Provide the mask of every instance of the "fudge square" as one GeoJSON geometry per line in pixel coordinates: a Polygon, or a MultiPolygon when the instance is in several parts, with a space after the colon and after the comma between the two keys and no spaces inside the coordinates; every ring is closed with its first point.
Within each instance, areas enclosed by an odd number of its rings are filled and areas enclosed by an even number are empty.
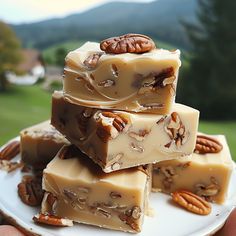
{"type": "Polygon", "coordinates": [[[190,156],[177,160],[164,161],[153,165],[153,172],[152,187],[154,191],[161,191],[167,193],[171,193],[177,190],[181,189],[185,189],[190,191],[196,194],[209,200],[220,204],[224,203],[226,198],[231,174],[234,166],[226,140],[223,135],[209,136],[211,135],[204,135],[205,137],[209,137],[210,139],[214,139],[221,144],[223,148],[220,152],[216,153],[210,153],[200,154],[194,153],[190,156]]]}
{"type": "Polygon", "coordinates": [[[181,64],[179,50],[171,51],[155,48],[150,51],[143,53],[124,53],[118,54],[106,53],[101,50],[99,43],[91,42],[84,43],[84,45],[68,54],[65,60],[64,79],[63,83],[65,95],[71,102],[84,106],[101,108],[106,109],[113,109],[137,112],[153,113],[158,114],[168,114],[175,99],[176,89],[179,68],[181,64]]]}
{"type": "Polygon", "coordinates": [[[61,134],[51,125],[49,120],[43,122],[27,128],[20,132],[20,140],[21,148],[20,146],[22,161],[26,164],[31,166],[35,169],[44,169],[49,162],[54,158],[57,153],[65,144],[69,144],[69,141],[61,134]]]}
{"type": "Polygon", "coordinates": [[[195,147],[198,125],[199,111],[187,106],[179,104],[174,104],[172,111],[169,115],[161,115],[140,113],[138,114],[129,112],[108,110],[103,110],[95,108],[89,108],[78,105],[72,104],[64,97],[62,92],[54,92],[52,99],[52,109],[51,124],[59,131],[66,136],[69,141],[74,144],[94,161],[102,167],[103,171],[107,173],[121,169],[128,168],[145,164],[158,162],[163,160],[179,158],[183,155],[188,155],[192,153],[195,147]]]}
{"type": "Polygon", "coordinates": [[[86,157],[74,146],[71,145],[69,146],[64,146],[58,154],[48,165],[43,174],[43,188],[46,192],[42,205],[41,212],[44,214],[48,214],[72,220],[76,222],[94,225],[106,228],[136,233],[141,231],[144,215],[147,209],[148,197],[151,186],[150,179],[151,169],[151,165],[142,166],[119,171],[107,174],[104,173],[99,166],[86,157]],[[54,199],[53,205],[50,199],[54,199]]]}

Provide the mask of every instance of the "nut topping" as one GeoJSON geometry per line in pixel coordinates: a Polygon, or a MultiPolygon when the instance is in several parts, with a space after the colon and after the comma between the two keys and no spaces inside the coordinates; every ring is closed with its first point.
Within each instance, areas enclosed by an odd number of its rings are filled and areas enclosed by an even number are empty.
{"type": "Polygon", "coordinates": [[[18,183],[18,194],[22,201],[23,202],[26,204],[30,206],[39,206],[41,203],[43,198],[44,192],[42,189],[42,185],[41,178],[36,178],[32,176],[24,176],[24,177],[19,185],[18,183]]]}
{"type": "Polygon", "coordinates": [[[102,53],[95,53],[89,56],[88,57],[83,63],[88,69],[94,69],[96,66],[99,60],[102,55],[102,53]]]}
{"type": "Polygon", "coordinates": [[[96,132],[98,136],[103,142],[107,142],[109,140],[116,138],[119,134],[120,132],[124,132],[128,129],[129,125],[127,124],[131,123],[129,121],[124,115],[115,113],[108,111],[104,111],[104,112],[98,114],[99,117],[97,121],[98,123],[98,127],[96,132]]]}
{"type": "Polygon", "coordinates": [[[0,151],[0,160],[10,160],[14,158],[18,153],[19,155],[20,149],[20,142],[18,141],[13,141],[11,142],[4,148],[0,151]]]}
{"type": "Polygon", "coordinates": [[[202,135],[197,135],[197,139],[195,148],[194,152],[200,154],[212,153],[216,153],[220,152],[223,148],[222,144],[217,140],[211,137],[206,136],[202,135]]]}
{"type": "Polygon", "coordinates": [[[211,205],[206,201],[200,197],[196,195],[191,192],[183,190],[181,190],[173,193],[172,194],[172,199],[178,204],[187,210],[200,215],[206,215],[210,214],[211,210],[211,205]]]}
{"type": "Polygon", "coordinates": [[[155,48],[155,44],[152,39],[147,36],[139,34],[127,34],[118,37],[114,37],[103,40],[100,44],[100,48],[107,53],[117,54],[126,53],[142,53],[150,51],[155,48]]]}
{"type": "Polygon", "coordinates": [[[73,226],[73,221],[72,221],[68,219],[63,218],[52,215],[45,214],[39,213],[41,214],[38,214],[33,217],[33,221],[36,223],[45,224],[55,226],[59,226],[63,227],[68,226],[73,226]]]}

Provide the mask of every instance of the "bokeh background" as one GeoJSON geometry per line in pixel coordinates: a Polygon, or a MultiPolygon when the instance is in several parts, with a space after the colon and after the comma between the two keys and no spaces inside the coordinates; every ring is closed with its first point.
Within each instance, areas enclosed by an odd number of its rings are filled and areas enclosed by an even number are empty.
{"type": "Polygon", "coordinates": [[[233,157],[236,161],[236,74],[235,70],[236,58],[236,1],[228,0],[160,0],[152,1],[148,0],[126,1],[73,0],[49,1],[43,0],[39,1],[33,0],[0,0],[0,145],[17,135],[21,129],[50,118],[51,94],[53,90],[62,88],[61,77],[63,70],[64,58],[68,51],[75,49],[86,41],[99,41],[105,38],[131,32],[147,34],[155,40],[157,47],[172,49],[180,48],[182,55],[182,65],[180,73],[177,94],[177,101],[201,110],[200,131],[212,134],[225,134],[229,143],[233,157]]]}

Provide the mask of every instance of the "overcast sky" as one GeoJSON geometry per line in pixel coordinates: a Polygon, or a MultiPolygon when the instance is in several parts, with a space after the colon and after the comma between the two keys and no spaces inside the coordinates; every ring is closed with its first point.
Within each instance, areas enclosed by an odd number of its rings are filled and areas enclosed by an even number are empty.
{"type": "MultiPolygon", "coordinates": [[[[33,22],[50,18],[57,17],[62,17],[70,14],[79,12],[84,11],[90,8],[103,3],[108,2],[112,2],[112,0],[0,0],[0,20],[6,21],[8,23],[22,23],[33,22]]],[[[123,0],[121,1],[138,2],[150,2],[153,0],[123,0]]]]}

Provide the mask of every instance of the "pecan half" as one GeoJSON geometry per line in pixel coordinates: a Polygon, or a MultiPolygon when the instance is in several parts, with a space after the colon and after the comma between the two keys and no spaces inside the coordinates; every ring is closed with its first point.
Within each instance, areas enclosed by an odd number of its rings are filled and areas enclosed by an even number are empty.
{"type": "Polygon", "coordinates": [[[94,69],[96,66],[99,60],[103,53],[94,53],[90,55],[89,55],[83,63],[88,69],[94,69]]]}
{"type": "Polygon", "coordinates": [[[45,224],[55,226],[65,227],[66,226],[73,226],[73,221],[72,221],[68,219],[63,218],[51,215],[45,214],[39,213],[41,214],[38,214],[33,217],[33,221],[36,223],[45,224]]]}
{"type": "Polygon", "coordinates": [[[18,153],[19,155],[20,149],[20,141],[13,141],[11,142],[4,148],[0,151],[0,160],[10,160],[14,158],[18,153]]]}
{"type": "Polygon", "coordinates": [[[98,136],[103,142],[107,142],[109,140],[116,138],[119,134],[119,133],[127,130],[129,126],[130,122],[128,118],[121,114],[115,113],[108,111],[104,111],[99,114],[99,117],[97,121],[98,127],[97,125],[97,130],[96,132],[98,136]]]}
{"type": "Polygon", "coordinates": [[[62,159],[69,159],[77,156],[78,154],[78,150],[75,145],[70,145],[66,146],[63,146],[63,147],[60,151],[58,155],[59,158],[62,159]]]}
{"type": "Polygon", "coordinates": [[[196,195],[191,192],[184,190],[180,190],[173,193],[172,194],[172,199],[178,204],[187,210],[200,215],[206,215],[210,214],[211,210],[211,205],[206,201],[202,198],[196,195]]]}
{"type": "Polygon", "coordinates": [[[194,152],[200,154],[212,153],[216,153],[220,152],[223,148],[222,144],[217,140],[211,137],[210,137],[203,135],[197,135],[197,139],[195,148],[194,152]]]}
{"type": "Polygon", "coordinates": [[[105,51],[107,53],[119,54],[124,53],[142,53],[150,51],[155,48],[155,44],[152,39],[147,36],[139,34],[127,34],[121,36],[109,38],[102,41],[101,40],[100,46],[101,50],[105,51]]]}
{"type": "Polygon", "coordinates": [[[18,185],[18,194],[22,201],[23,202],[28,205],[31,206],[39,206],[41,203],[43,198],[44,192],[42,189],[42,182],[40,178],[36,178],[32,176],[24,176],[21,183],[19,184],[18,185]]]}

